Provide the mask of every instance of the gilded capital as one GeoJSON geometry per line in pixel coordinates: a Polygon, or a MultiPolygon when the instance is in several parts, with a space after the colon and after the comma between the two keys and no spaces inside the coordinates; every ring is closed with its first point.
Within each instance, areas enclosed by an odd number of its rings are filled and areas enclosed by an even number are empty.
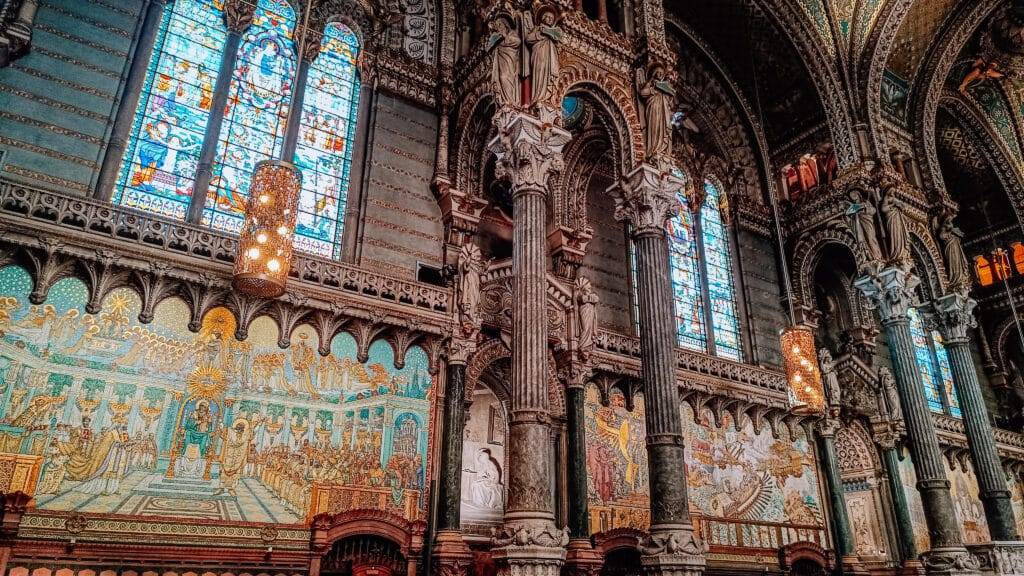
{"type": "Polygon", "coordinates": [[[554,124],[554,119],[545,115],[538,117],[523,111],[502,107],[495,116],[494,123],[498,130],[498,136],[491,141],[490,146],[497,156],[496,177],[512,182],[513,194],[532,191],[546,191],[549,179],[564,169],[562,150],[571,139],[571,133],[554,124]]]}
{"type": "Polygon", "coordinates": [[[621,182],[609,188],[616,204],[614,217],[619,221],[627,221],[632,225],[634,234],[664,230],[667,220],[678,214],[679,206],[676,193],[685,187],[685,183],[669,169],[659,170],[644,163],[623,178],[621,182]]]}

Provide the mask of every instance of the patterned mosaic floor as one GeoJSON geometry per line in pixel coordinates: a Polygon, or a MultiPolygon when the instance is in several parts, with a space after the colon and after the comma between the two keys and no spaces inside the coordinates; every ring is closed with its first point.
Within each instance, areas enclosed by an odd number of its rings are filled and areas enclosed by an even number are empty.
{"type": "Polygon", "coordinates": [[[256,479],[246,478],[237,486],[237,496],[216,493],[218,486],[217,482],[181,478],[167,479],[161,474],[133,471],[124,479],[116,493],[96,495],[75,491],[75,482],[65,482],[59,495],[41,495],[37,497],[37,505],[44,509],[86,512],[112,512],[119,514],[183,517],[196,519],[288,523],[299,522],[303,520],[256,479]]]}

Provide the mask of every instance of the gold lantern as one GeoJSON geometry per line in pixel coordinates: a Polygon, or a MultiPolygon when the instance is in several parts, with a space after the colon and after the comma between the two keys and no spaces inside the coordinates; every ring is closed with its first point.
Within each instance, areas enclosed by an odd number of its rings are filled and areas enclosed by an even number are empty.
{"type": "Polygon", "coordinates": [[[271,298],[283,295],[290,268],[293,250],[293,235],[296,224],[298,199],[301,187],[301,173],[293,164],[280,160],[265,160],[256,164],[252,177],[246,215],[240,234],[232,284],[235,289],[250,295],[271,298]]]}
{"type": "Polygon", "coordinates": [[[793,325],[782,330],[780,337],[784,368],[789,386],[789,393],[793,414],[819,414],[825,411],[826,404],[821,375],[816,356],[816,349],[812,330],[805,326],[793,325]]]}

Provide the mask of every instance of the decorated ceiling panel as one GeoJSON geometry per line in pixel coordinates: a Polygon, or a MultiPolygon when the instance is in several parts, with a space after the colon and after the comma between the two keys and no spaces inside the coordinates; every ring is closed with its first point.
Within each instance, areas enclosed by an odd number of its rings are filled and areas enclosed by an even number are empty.
{"type": "Polygon", "coordinates": [[[887,67],[899,77],[912,83],[922,61],[946,18],[961,0],[915,0],[899,29],[887,67]]]}

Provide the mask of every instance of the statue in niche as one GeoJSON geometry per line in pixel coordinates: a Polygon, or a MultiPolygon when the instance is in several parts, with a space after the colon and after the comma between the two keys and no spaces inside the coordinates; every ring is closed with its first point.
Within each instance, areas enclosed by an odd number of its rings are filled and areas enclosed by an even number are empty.
{"type": "Polygon", "coordinates": [[[539,8],[537,16],[541,23],[535,25],[532,16],[528,10],[523,16],[525,41],[530,50],[529,68],[528,73],[531,80],[531,96],[534,103],[541,103],[549,101],[552,97],[560,69],[557,45],[562,39],[562,30],[556,26],[557,16],[556,8],[550,5],[546,5],[539,8]]]}
{"type": "Polygon", "coordinates": [[[480,322],[479,309],[481,298],[481,276],[483,272],[484,265],[480,249],[476,245],[470,244],[463,247],[461,251],[458,264],[460,277],[459,288],[459,309],[463,333],[468,336],[474,333],[480,322]]]}
{"type": "Polygon", "coordinates": [[[467,501],[473,506],[487,510],[499,510],[503,509],[504,489],[500,464],[492,455],[489,448],[480,448],[474,459],[474,470],[466,470],[474,475],[469,487],[467,501]]]}
{"type": "Polygon", "coordinates": [[[965,288],[969,286],[967,259],[962,246],[962,232],[954,225],[952,214],[947,214],[942,218],[938,227],[937,236],[942,245],[951,287],[960,288],[965,288]]]}
{"type": "Polygon", "coordinates": [[[890,370],[886,367],[881,367],[878,372],[881,391],[885,407],[889,415],[892,422],[902,422],[903,419],[901,406],[895,380],[890,370]]]}
{"type": "Polygon", "coordinates": [[[818,358],[825,390],[829,405],[835,407],[840,406],[841,395],[841,391],[839,386],[838,375],[833,358],[829,350],[823,348],[818,351],[818,358]]]}
{"type": "Polygon", "coordinates": [[[850,194],[850,204],[846,211],[851,220],[851,224],[858,243],[865,251],[869,262],[882,261],[882,252],[878,241],[875,217],[877,212],[870,199],[865,199],[860,190],[853,190],[850,194]]]}
{"type": "Polygon", "coordinates": [[[595,345],[595,328],[596,308],[599,298],[593,289],[590,280],[580,277],[576,283],[575,300],[577,308],[578,330],[578,349],[582,360],[587,361],[595,345]]]}
{"type": "Polygon", "coordinates": [[[521,86],[520,82],[521,68],[520,61],[522,41],[511,16],[503,13],[494,18],[490,23],[491,33],[488,43],[488,48],[492,53],[491,80],[496,100],[500,106],[520,107],[521,103],[521,86]]]}
{"type": "Polygon", "coordinates": [[[637,89],[642,102],[645,133],[646,154],[647,158],[652,159],[668,155],[670,151],[671,141],[670,127],[672,115],[672,107],[676,94],[671,84],[667,81],[665,68],[658,63],[650,67],[650,78],[641,68],[637,73],[637,89]]]}
{"type": "Polygon", "coordinates": [[[904,214],[897,201],[895,192],[890,190],[883,196],[880,208],[885,224],[886,234],[889,251],[888,260],[894,263],[902,263],[909,261],[909,247],[907,242],[908,230],[904,214]]]}

